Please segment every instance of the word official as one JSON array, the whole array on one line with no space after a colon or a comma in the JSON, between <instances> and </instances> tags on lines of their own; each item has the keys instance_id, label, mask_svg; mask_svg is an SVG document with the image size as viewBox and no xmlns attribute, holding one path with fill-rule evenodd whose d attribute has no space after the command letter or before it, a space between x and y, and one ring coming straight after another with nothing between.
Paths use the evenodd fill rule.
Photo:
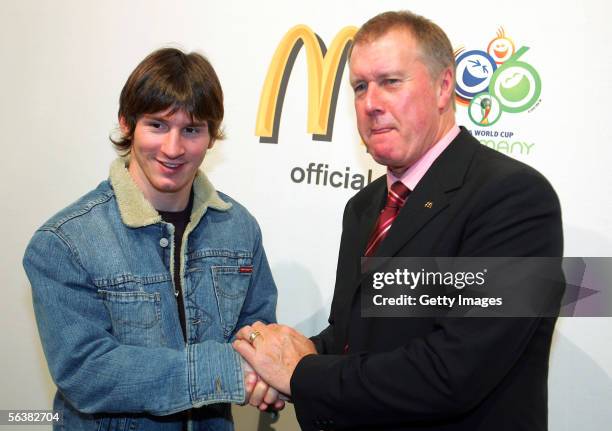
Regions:
<instances>
[{"instance_id":1,"label":"word official","mask_svg":"<svg viewBox=\"0 0 612 431\"><path fill-rule=\"evenodd\" d=\"M387 298L382 295L373 295L373 304L377 306L414 306L418 305L431 306L445 306L451 308L456 304L458 306L478 306L484 308L491 306L501 306L503 302L502 298L497 297L493 298L483 297L465 297L459 294L457 297L439 296L432 296L424 294L417 297L404 294L397 297L391 297Z\"/></svg>"},{"instance_id":2,"label":"word official","mask_svg":"<svg viewBox=\"0 0 612 431\"><path fill-rule=\"evenodd\" d=\"M357 173L352 173L350 167L346 167L344 172L341 171L329 170L329 164L310 162L307 168L296 167L292 168L290 175L291 179L294 183L302 183L326 186L330 186L336 188L350 188L354 190L360 190L372 182L372 169L368 169L367 176Z\"/></svg>"}]
</instances>

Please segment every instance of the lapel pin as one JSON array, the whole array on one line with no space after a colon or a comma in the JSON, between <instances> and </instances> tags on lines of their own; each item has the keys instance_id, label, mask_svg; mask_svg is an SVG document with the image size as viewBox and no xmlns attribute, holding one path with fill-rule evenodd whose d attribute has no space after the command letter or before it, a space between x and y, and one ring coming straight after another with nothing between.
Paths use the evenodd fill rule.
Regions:
<instances>
[{"instance_id":1,"label":"lapel pin","mask_svg":"<svg viewBox=\"0 0 612 431\"><path fill-rule=\"evenodd\" d=\"M424 206L426 208L431 209L433 205L433 202L431 201L427 201Z\"/></svg>"}]
</instances>

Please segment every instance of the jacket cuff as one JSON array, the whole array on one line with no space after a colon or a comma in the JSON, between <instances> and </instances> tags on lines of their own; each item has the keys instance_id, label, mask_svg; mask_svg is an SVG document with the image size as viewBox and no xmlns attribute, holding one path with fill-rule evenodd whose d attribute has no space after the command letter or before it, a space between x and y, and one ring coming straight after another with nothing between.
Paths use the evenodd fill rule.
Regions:
<instances>
[{"instance_id":1,"label":"jacket cuff","mask_svg":"<svg viewBox=\"0 0 612 431\"><path fill-rule=\"evenodd\" d=\"M245 399L244 377L239 357L230 344L211 341L187 346L189 386L190 394L193 406L198 407L209 404L226 402L235 403L243 403Z\"/></svg>"},{"instance_id":2,"label":"jacket cuff","mask_svg":"<svg viewBox=\"0 0 612 431\"><path fill-rule=\"evenodd\" d=\"M346 360L346 355L312 355L304 356L298 363L290 380L291 394L297 419L302 429L307 430L315 429L320 430L333 429L337 427L334 419L337 415L336 408L339 404L333 401L337 394L328 392L329 388L320 382L335 381L335 371L340 363Z\"/></svg>"}]
</instances>

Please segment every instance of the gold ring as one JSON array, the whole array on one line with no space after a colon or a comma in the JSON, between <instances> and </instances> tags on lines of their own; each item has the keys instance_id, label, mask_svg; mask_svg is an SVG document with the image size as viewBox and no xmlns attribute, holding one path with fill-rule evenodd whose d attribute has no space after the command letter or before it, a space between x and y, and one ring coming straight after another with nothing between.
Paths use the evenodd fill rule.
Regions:
<instances>
[{"instance_id":1,"label":"gold ring","mask_svg":"<svg viewBox=\"0 0 612 431\"><path fill-rule=\"evenodd\" d=\"M258 331L252 331L249 336L248 339L250 344L253 345L254 341L257 337L261 335L262 334Z\"/></svg>"}]
</instances>

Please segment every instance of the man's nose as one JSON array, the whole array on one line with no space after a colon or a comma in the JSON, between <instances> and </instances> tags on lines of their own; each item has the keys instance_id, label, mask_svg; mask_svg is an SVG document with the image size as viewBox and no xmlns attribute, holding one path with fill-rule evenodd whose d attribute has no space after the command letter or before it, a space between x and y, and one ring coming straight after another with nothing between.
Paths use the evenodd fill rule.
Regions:
<instances>
[{"instance_id":1,"label":"man's nose","mask_svg":"<svg viewBox=\"0 0 612 431\"><path fill-rule=\"evenodd\" d=\"M383 106L381 98L380 88L376 84L372 84L368 86L364 99L366 111L368 115L377 115L383 112Z\"/></svg>"},{"instance_id":2,"label":"man's nose","mask_svg":"<svg viewBox=\"0 0 612 431\"><path fill-rule=\"evenodd\" d=\"M182 141L181 131L179 130L171 129L166 135L163 143L162 144L161 150L166 157L173 159L177 158L184 154L185 150Z\"/></svg>"}]
</instances>

